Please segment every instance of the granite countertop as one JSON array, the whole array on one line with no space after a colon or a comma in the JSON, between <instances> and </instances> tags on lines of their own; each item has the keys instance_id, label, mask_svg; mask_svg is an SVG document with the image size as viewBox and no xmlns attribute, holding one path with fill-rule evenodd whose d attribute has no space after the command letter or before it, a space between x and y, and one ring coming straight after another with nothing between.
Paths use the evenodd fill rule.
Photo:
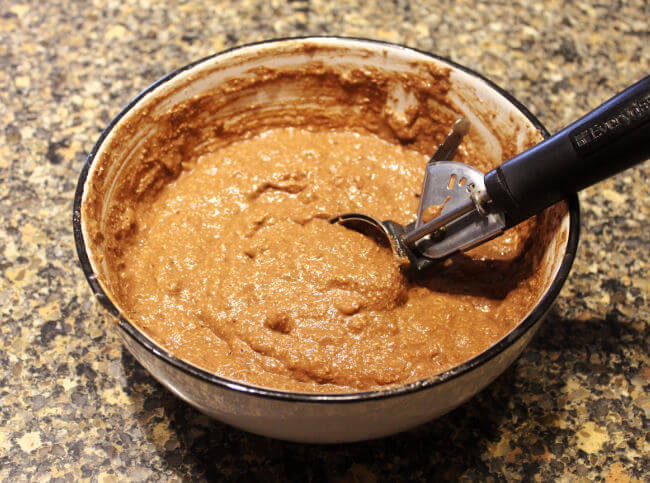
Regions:
<instances>
[{"instance_id":1,"label":"granite countertop","mask_svg":"<svg viewBox=\"0 0 650 483\"><path fill-rule=\"evenodd\" d=\"M179 2L168 8L150 0L90 3L70 0L34 2L7 0L0 7L0 313L0 479L78 480L220 479L377 481L399 479L597 479L650 480L650 363L649 164L636 167L582 193L583 232L578 256L570 277L547 321L519 360L480 395L444 417L407 433L367 443L331 446L296 445L250 435L206 418L161 387L120 345L110 319L94 299L78 265L72 237L71 214L75 184L85 158L101 130L135 94L162 75L186 63L231 46L274 37L327 34L368 37L398 42L446 56L481 72L519 98L553 132L650 71L650 7L646 0L611 2L514 1L491 5L460 0L426 8L402 0L338 2L320 0L216 2Z\"/></svg>"}]
</instances>

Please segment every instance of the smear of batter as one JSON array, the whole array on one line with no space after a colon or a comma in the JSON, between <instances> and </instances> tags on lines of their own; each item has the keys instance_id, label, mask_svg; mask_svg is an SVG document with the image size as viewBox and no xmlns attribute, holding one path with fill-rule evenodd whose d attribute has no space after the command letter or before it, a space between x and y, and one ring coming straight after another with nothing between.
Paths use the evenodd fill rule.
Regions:
<instances>
[{"instance_id":1,"label":"smear of batter","mask_svg":"<svg viewBox=\"0 0 650 483\"><path fill-rule=\"evenodd\" d=\"M342 212L358 211L407 224L415 214L427 157L374 135L343 131L315 131L293 128L277 128L232 144L199 159L195 167L168 184L151 203L136 206L128 228L134 233L120 263L120 302L129 319L178 357L228 378L264 386L297 391L361 391L422 379L451 368L484 350L512 329L531 308L542 289L525 246L537 224L534 220L469 254L460 256L415 280L404 275L389 250L356 232L326 222L329 217Z\"/></svg>"}]
</instances>

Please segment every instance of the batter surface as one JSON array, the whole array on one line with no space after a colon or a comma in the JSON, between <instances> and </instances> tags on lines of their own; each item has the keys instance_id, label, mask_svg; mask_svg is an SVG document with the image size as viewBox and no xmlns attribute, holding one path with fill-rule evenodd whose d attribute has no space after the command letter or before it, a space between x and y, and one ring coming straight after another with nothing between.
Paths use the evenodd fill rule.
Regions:
<instances>
[{"instance_id":1,"label":"batter surface","mask_svg":"<svg viewBox=\"0 0 650 483\"><path fill-rule=\"evenodd\" d=\"M390 250L356 232L326 221L333 215L354 210L407 224L415 214L427 156L372 135L345 131L312 131L301 128L277 128L233 143L199 159L194 166L166 185L150 203L134 205L128 247L122 252L117 293L121 307L130 320L178 357L228 378L268 387L307 392L363 391L423 379L457 365L479 353L509 332L535 304L542 286L535 269L539 253L529 247L539 223L534 219L467 255L459 255L429 273L413 278L397 265Z\"/></svg>"}]
</instances>

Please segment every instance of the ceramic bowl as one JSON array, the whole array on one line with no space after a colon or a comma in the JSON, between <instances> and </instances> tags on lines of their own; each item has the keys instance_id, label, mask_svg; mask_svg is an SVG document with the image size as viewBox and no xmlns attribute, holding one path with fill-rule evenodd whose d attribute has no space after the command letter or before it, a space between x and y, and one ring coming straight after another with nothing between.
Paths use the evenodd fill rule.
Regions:
<instances>
[{"instance_id":1,"label":"ceramic bowl","mask_svg":"<svg viewBox=\"0 0 650 483\"><path fill-rule=\"evenodd\" d=\"M579 211L577 195L565 201L560 223L546 250L546 289L535 306L514 330L482 353L444 373L406 385L377 391L340 394L317 394L295 393L253 386L217 376L179 359L157 344L120 314L119 307L102 281L105 268L100 250L91 243L90 223L85 214L90 192L102 184L102 199L92 202L110 205L111 183L129 163L139 163L137 152L156 128L150 124L138 125L138 113L154 109L168 109L239 76L257 75L260 67L282 68L307 66L315 62L342 69L371 67L396 72L410 70L416 64L448 69L453 95L457 94L459 109L487 139L493 131L510 129L514 132L537 132L545 137L548 133L534 116L510 95L477 73L443 58L394 44L361 39L320 37L269 41L228 50L184 67L158 81L132 100L107 127L92 150L80 175L74 202L74 232L80 263L93 292L106 309L117 318L115 327L128 350L155 378L176 395L199 410L223 422L250 432L291 441L319 443L349 442L375 438L403 431L445 414L475 395L505 370L519 355L529 342L553 303L567 277L576 252L579 228ZM257 104L271 106L300 99L300 93L290 89L268 92L263 88L254 96ZM101 225L102 219L94 221L93 226ZM480 119L491 119L488 125ZM111 155L105 153L110 145Z\"/></svg>"}]
</instances>

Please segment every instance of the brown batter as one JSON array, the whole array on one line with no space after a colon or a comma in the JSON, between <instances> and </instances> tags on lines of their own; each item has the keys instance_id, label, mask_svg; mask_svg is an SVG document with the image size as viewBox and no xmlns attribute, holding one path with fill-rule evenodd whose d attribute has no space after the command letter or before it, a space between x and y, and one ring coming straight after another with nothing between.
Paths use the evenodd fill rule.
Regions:
<instances>
[{"instance_id":1,"label":"brown batter","mask_svg":"<svg viewBox=\"0 0 650 483\"><path fill-rule=\"evenodd\" d=\"M415 279L398 266L391 252L363 235L326 221L336 214L354 211L407 224L416 213L425 163L458 115L446 97L448 75L423 66L419 75L389 74L371 69L340 73L316 64L305 70L265 70L190 100L171 111L151 109L140 113L140 122L158 126L149 138L124 145L119 140L130 137L136 121L126 122L99 160L84 207L84 217L101 283L125 316L176 356L228 378L268 387L305 392L361 391L423 379L449 369L478 354L508 333L536 303L543 289L544 277L539 266L545 243L562 211L545 213L468 254L460 254ZM470 132L457 157L486 171L502 160L482 155L482 138ZM301 97L268 111L250 101L261 88L288 90L293 85ZM389 109L391 86L397 84L408 90L418 104L402 118ZM122 165L119 180L113 184L112 162L127 155L136 160ZM495 132L505 159L514 153L505 133ZM316 95L318 103L303 102Z\"/></svg>"},{"instance_id":2,"label":"brown batter","mask_svg":"<svg viewBox=\"0 0 650 483\"><path fill-rule=\"evenodd\" d=\"M536 292L525 283L506 292L504 285L516 267L506 267L497 272L468 273L459 291L447 277L435 274L427 282L409 281L400 270L390 250L353 231L326 221L335 213L358 211L408 224L416 210L426 156L372 136L348 132L314 132L288 128L269 131L201 158L195 168L168 185L153 203L137 213L138 231L134 246L125 253L121 276L123 301L130 319L179 357L227 377L260 385L305 391L340 391L363 390L421 379L454 366L476 354L507 333L529 309ZM522 243L517 232L486 249L508 260L520 254Z\"/></svg>"}]
</instances>

